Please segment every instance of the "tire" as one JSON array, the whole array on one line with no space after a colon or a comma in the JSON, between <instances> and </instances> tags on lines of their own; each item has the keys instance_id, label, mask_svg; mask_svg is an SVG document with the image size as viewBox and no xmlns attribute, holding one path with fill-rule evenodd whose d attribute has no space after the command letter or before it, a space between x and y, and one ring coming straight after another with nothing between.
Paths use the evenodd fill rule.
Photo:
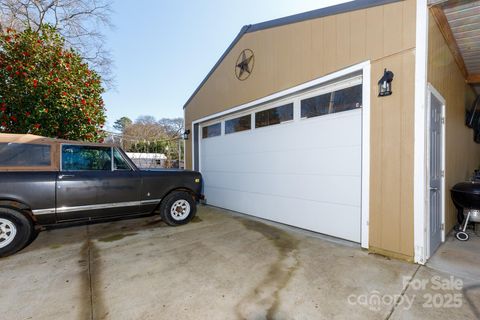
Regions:
<instances>
[{"instance_id":1,"label":"tire","mask_svg":"<svg viewBox=\"0 0 480 320\"><path fill-rule=\"evenodd\" d=\"M169 225L172 226L184 225L191 221L195 215L196 211L196 203L193 198L191 194L181 191L174 191L166 196L162 201L160 205L160 215L163 221Z\"/></svg>"},{"instance_id":2,"label":"tire","mask_svg":"<svg viewBox=\"0 0 480 320\"><path fill-rule=\"evenodd\" d=\"M30 245L38 236L40 232L40 230L38 230L34 227L32 231L31 235L29 239L25 244L23 248L20 249L22 249Z\"/></svg>"},{"instance_id":3,"label":"tire","mask_svg":"<svg viewBox=\"0 0 480 320\"><path fill-rule=\"evenodd\" d=\"M0 257L6 257L24 248L29 242L31 240L33 241L34 226L31 220L20 212L14 209L8 208L0 208Z\"/></svg>"},{"instance_id":4,"label":"tire","mask_svg":"<svg viewBox=\"0 0 480 320\"><path fill-rule=\"evenodd\" d=\"M469 236L466 232L460 231L461 232L457 232L456 235L455 235L458 240L463 241L468 241L469 237Z\"/></svg>"}]
</instances>

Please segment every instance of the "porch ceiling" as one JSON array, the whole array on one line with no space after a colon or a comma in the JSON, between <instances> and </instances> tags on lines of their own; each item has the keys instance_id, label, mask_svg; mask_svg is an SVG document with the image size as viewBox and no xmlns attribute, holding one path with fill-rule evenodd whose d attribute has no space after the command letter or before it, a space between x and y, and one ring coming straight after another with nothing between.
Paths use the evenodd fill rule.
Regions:
<instances>
[{"instance_id":1,"label":"porch ceiling","mask_svg":"<svg viewBox=\"0 0 480 320\"><path fill-rule=\"evenodd\" d=\"M467 83L478 85L480 84L480 0L434 0L430 2L430 9L451 51L465 78Z\"/></svg>"}]
</instances>

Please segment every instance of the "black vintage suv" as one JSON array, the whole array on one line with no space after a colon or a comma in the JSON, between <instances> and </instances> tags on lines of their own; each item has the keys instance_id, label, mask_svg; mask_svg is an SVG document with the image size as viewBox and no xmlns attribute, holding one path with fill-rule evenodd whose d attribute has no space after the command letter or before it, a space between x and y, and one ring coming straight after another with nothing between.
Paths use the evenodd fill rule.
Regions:
<instances>
[{"instance_id":1,"label":"black vintage suv","mask_svg":"<svg viewBox=\"0 0 480 320\"><path fill-rule=\"evenodd\" d=\"M188 223L196 214L196 202L202 198L202 178L200 173L192 171L174 170L139 170L123 151L114 145L98 144L73 141L52 139L31 135L0 134L0 257L12 254L27 246L34 239L41 228L54 225L71 224L77 222L128 217L148 214L159 210L161 218L168 224L174 226Z\"/></svg>"}]
</instances>

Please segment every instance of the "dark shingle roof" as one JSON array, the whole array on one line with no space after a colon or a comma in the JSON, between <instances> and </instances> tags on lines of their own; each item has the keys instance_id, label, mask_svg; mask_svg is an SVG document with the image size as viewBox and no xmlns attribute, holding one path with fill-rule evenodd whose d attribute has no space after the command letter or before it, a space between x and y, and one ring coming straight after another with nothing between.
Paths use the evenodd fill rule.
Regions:
<instances>
[{"instance_id":1,"label":"dark shingle roof","mask_svg":"<svg viewBox=\"0 0 480 320\"><path fill-rule=\"evenodd\" d=\"M285 25L328 16L378 6L405 0L356 0L354 1L348 2L328 7L310 11L285 17L242 27L239 33L210 71L184 105L184 110L190 102L229 53L242 37L245 34Z\"/></svg>"}]
</instances>

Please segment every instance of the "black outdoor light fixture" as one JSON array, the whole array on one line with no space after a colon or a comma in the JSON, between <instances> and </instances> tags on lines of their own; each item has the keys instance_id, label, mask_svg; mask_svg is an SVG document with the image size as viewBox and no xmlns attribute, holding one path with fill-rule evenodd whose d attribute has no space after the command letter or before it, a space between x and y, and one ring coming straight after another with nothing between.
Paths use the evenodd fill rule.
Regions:
<instances>
[{"instance_id":1,"label":"black outdoor light fixture","mask_svg":"<svg viewBox=\"0 0 480 320\"><path fill-rule=\"evenodd\" d=\"M185 130L182 134L182 139L184 140L188 140L188 135L190 134L190 130L186 129L188 130Z\"/></svg>"},{"instance_id":2,"label":"black outdoor light fixture","mask_svg":"<svg viewBox=\"0 0 480 320\"><path fill-rule=\"evenodd\" d=\"M394 77L394 73L390 71L388 71L385 67L383 77L378 81L379 91L378 97L388 96L392 94L392 82Z\"/></svg>"}]
</instances>

